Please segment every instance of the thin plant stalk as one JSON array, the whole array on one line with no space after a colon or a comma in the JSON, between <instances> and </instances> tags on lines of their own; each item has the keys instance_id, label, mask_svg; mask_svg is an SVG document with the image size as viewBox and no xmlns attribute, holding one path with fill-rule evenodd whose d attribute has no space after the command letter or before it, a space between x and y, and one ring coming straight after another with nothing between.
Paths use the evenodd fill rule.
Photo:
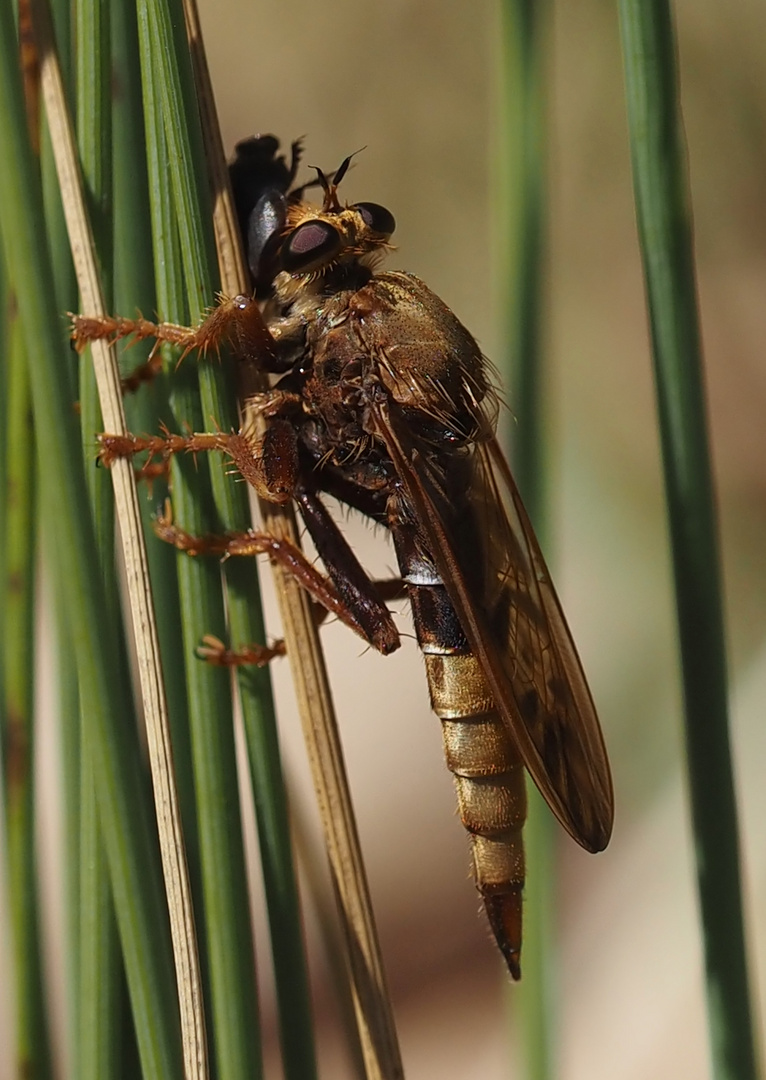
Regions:
<instances>
[{"instance_id":1,"label":"thin plant stalk","mask_svg":"<svg viewBox=\"0 0 766 1080\"><path fill-rule=\"evenodd\" d=\"M82 774L81 719L76 660L69 643L71 633L61 586L55 574L46 574L42 581L48 585L55 616L55 645L59 734L61 750L62 816L62 839L65 853L63 905L65 922L64 951L66 978L65 1006L66 1012L66 1059L68 1076L79 1076L80 1026L80 994L81 860L81 808ZM77 305L77 289L50 137L44 112L41 117L41 168L45 221L53 274L56 311L74 310ZM57 0L52 5L53 20L66 80L67 76L70 36L70 5ZM44 566L49 568L54 565L55 521L49 520L46 502L40 499ZM66 347L67 370L71 383L69 399L72 408L77 398L76 379L77 357ZM67 327L61 326L63 346Z\"/></svg>"},{"instance_id":2,"label":"thin plant stalk","mask_svg":"<svg viewBox=\"0 0 766 1080\"><path fill-rule=\"evenodd\" d=\"M287 801L268 671L239 668L237 679L250 766L265 897L267 907L278 1009L283 1066L287 1080L305 1080L316 1075L317 1067L313 1033L309 985ZM196 6L192 0L184 0L184 12L211 186L216 194L213 221L223 290L228 296L247 291L249 286L234 216L221 138ZM240 567L236 559L227 568L227 591L230 633L233 642L264 641L264 625L260 604L252 601L251 566ZM249 391L260 389L261 372L249 372L239 379L240 385L255 375L256 383ZM290 653L296 643L290 640L291 626L289 620L284 625ZM241 399L248 391L241 385L237 388ZM288 508L279 507L284 516Z\"/></svg>"},{"instance_id":3,"label":"thin plant stalk","mask_svg":"<svg viewBox=\"0 0 766 1080\"><path fill-rule=\"evenodd\" d=\"M137 18L135 5L126 0L113 0L111 9L112 33L112 72L122 92L114 99L112 117L114 294L116 311L155 310L155 290ZM168 493L167 479L161 475L140 489L139 503L146 541L146 552L167 703L174 783L183 829L184 852L194 912L201 910L200 856L189 727L183 642L178 632L181 616L176 568L177 554L169 545L158 542L152 526L157 507L163 505ZM206 1070L204 1001L197 997L200 972L189 983L182 972L190 965L194 967L193 950L198 950L203 983L206 960L204 925L183 902L177 905L177 976L183 999L182 1010L188 1077ZM123 398L129 430L149 432L170 421L165 373L161 372L148 384ZM123 375L148 359L149 343L122 347ZM184 890L176 872L170 871L179 884L168 891L182 897Z\"/></svg>"},{"instance_id":4,"label":"thin plant stalk","mask_svg":"<svg viewBox=\"0 0 766 1080\"><path fill-rule=\"evenodd\" d=\"M79 934L80 948L77 971L80 989L76 1051L77 1076L83 1080L99 1080L119 1077L122 1058L121 1042L122 1024L122 964L109 876L108 862L100 829L93 758L84 739L81 739L80 775L82 787L80 799L79 844L80 859L79 876L80 914ZM83 723L83 735L88 730Z\"/></svg>"},{"instance_id":5,"label":"thin plant stalk","mask_svg":"<svg viewBox=\"0 0 766 1080\"><path fill-rule=\"evenodd\" d=\"M507 381L509 402L513 415L510 432L510 457L515 477L531 518L542 541L546 516L544 453L544 347L542 337L544 314L543 270L546 222L546 179L545 156L546 122L545 67L549 10L546 5L529 0L506 0L502 7L502 87L500 144L503 181L501 215L508 223L508 250L499 254L507 269L500 279L509 286L505 300L508 348ZM528 784L529 806L524 835L527 869L524 911L523 979L515 995L519 1003L519 1030L523 1051L525 1075L531 1080L547 1080L555 1074L555 1003L553 985L555 941L555 822L534 785Z\"/></svg>"},{"instance_id":6,"label":"thin plant stalk","mask_svg":"<svg viewBox=\"0 0 766 1080\"><path fill-rule=\"evenodd\" d=\"M66 1027L64 1052L66 1064L65 1073L67 1077L79 1076L80 1010L80 931L81 927L80 882L80 851L81 829L80 797L82 782L80 743L80 706L76 664L70 648L70 631L60 586L54 576L46 575L42 580L48 583L55 615L56 695L58 706L61 753L62 819L61 831L64 851L62 905L64 913L65 1015ZM50 548L54 540L43 525L44 562L49 568L54 562ZM47 510L43 506L39 515L41 521L45 522Z\"/></svg>"},{"instance_id":7,"label":"thin plant stalk","mask_svg":"<svg viewBox=\"0 0 766 1080\"><path fill-rule=\"evenodd\" d=\"M82 696L88 703L88 735L95 754L100 819L105 838L128 977L135 1012L145 1075L158 1078L180 1075L177 1016L172 1009L173 997L167 916L162 902L156 844L149 818L145 783L134 735L134 719L112 692L117 646L104 615L107 609L102 580L92 570L99 562L87 502L74 416L61 404L69 399L68 380L64 366L58 313L49 305L54 289L46 245L39 229L43 216L40 183L28 141L17 60L15 30L8 4L0 9L0 120L5 153L0 164L0 223L7 266L17 286L20 314L30 363L33 405L42 461L43 496L57 524L56 562L72 630L71 641L78 658Z\"/></svg>"},{"instance_id":8,"label":"thin plant stalk","mask_svg":"<svg viewBox=\"0 0 766 1080\"><path fill-rule=\"evenodd\" d=\"M307 595L289 575L274 567L276 590L302 721L346 943L351 988L361 1048L370 1080L401 1077L403 1069L377 934L324 660ZM225 291L233 295L247 290L240 247L235 236L233 207L223 164L221 144L194 0L184 0L208 153L216 196L215 231ZM294 522L290 508L259 501L264 527L272 535L295 542ZM246 425L260 422L248 412L250 395L264 389L264 379L251 362L240 380L240 397Z\"/></svg>"},{"instance_id":9,"label":"thin plant stalk","mask_svg":"<svg viewBox=\"0 0 766 1080\"><path fill-rule=\"evenodd\" d=\"M7 330L8 421L3 433L6 443L7 489L10 495L3 521L5 535L2 586L5 625L3 658L4 722L2 737L8 864L9 901L14 962L16 1019L15 1066L19 1075L50 1076L50 1050L43 990L36 859L34 797L34 666L31 661L34 635L36 527L35 460L28 366L19 319L11 317Z\"/></svg>"},{"instance_id":10,"label":"thin plant stalk","mask_svg":"<svg viewBox=\"0 0 766 1080\"><path fill-rule=\"evenodd\" d=\"M156 301L140 66L135 5L128 0L112 0L112 75L122 92L113 101L112 129L113 183L113 244L114 308L115 312L154 311ZM157 542L152 525L157 507L163 505L169 489L165 477L159 476L141 492L140 505L147 543L147 551L174 751L175 778L184 826L184 836L193 891L199 896L199 858L187 716L188 712L183 651L178 632L180 613L175 553L169 545ZM132 432L152 432L169 421L166 376L161 372L149 383L124 397L127 425ZM124 376L147 360L151 343L125 343L120 358Z\"/></svg>"},{"instance_id":11,"label":"thin plant stalk","mask_svg":"<svg viewBox=\"0 0 766 1080\"><path fill-rule=\"evenodd\" d=\"M93 757L86 733L84 716L81 742L80 933L78 1075L84 1080L98 1080L117 1075L120 1059L121 960L106 857L98 821ZM111 157L106 153L111 137L108 66L103 59L109 55L109 6L101 0L78 0L75 6L75 93L79 152L87 198L96 227L98 252L108 297L111 293L111 237L108 225L111 206ZM112 618L117 626L119 607L114 545L114 500L111 479L105 470L93 468L94 433L103 429L94 368L88 356L80 363L79 398L85 472L99 550L100 566ZM127 672L123 671L123 686L128 686Z\"/></svg>"},{"instance_id":12,"label":"thin plant stalk","mask_svg":"<svg viewBox=\"0 0 766 1080\"><path fill-rule=\"evenodd\" d=\"M180 553L178 563L200 845L205 931L210 977L209 1006L219 1075L223 1080L257 1076L262 1073L257 1000L239 807L232 793L237 791L229 674L197 660L196 649L204 632L225 638L220 571L213 560L193 560ZM211 234L206 235L200 222L211 219L200 194L178 68L180 49L174 39L169 12L163 3L140 3L138 9L146 124L151 208L156 251L157 302L162 316L178 321L198 316L214 298L209 262L213 249ZM173 514L181 527L195 535L244 528L245 508L230 509L245 493L224 476L224 462L212 459L195 464L191 460L173 461ZM201 430L213 419L226 431L236 420L218 363L189 361L176 372L169 385L174 430ZM170 187L172 206L165 201L167 160L173 162ZM162 238L179 236L182 244L172 241L170 261L164 256ZM157 156L156 147L168 148Z\"/></svg>"},{"instance_id":13,"label":"thin plant stalk","mask_svg":"<svg viewBox=\"0 0 766 1080\"><path fill-rule=\"evenodd\" d=\"M155 805L173 945L186 1077L202 1080L208 1075L205 1024L201 1003L201 985L193 915L178 804L173 781L173 761L155 621L152 608L146 553L141 525L133 465L121 459L112 466L115 502L119 515L126 588L132 622L138 680L142 693ZM84 306L98 318L105 314L95 249L59 67L56 62L46 9L39 4L36 16L38 42L43 59L42 79L45 101L54 137L54 149L71 245ZM104 420L112 433L126 434L122 388L115 355L105 341L92 341L94 368ZM146 1036L140 1024L147 1018L135 1017L139 1039Z\"/></svg>"},{"instance_id":14,"label":"thin plant stalk","mask_svg":"<svg viewBox=\"0 0 766 1080\"><path fill-rule=\"evenodd\" d=\"M668 0L621 0L619 5L636 209L647 296L675 586L684 705L686 749L704 954L709 1034L714 1076L719 1080L755 1080L758 1072L743 915L739 835L729 733L727 679L717 526L711 470L693 248L690 195L679 94L675 32Z\"/></svg>"}]
</instances>

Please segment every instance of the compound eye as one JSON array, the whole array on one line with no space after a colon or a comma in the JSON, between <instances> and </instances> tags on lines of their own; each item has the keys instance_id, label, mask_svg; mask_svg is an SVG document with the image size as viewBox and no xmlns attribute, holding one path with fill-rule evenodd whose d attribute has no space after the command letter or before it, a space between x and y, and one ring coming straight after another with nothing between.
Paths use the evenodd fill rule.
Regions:
<instances>
[{"instance_id":1,"label":"compound eye","mask_svg":"<svg viewBox=\"0 0 766 1080\"><path fill-rule=\"evenodd\" d=\"M269 265L273 257L278 236L285 223L286 213L286 199L280 191L269 191L262 195L251 212L247 226L247 251L249 267L254 278L259 284L267 283L270 276Z\"/></svg>"},{"instance_id":2,"label":"compound eye","mask_svg":"<svg viewBox=\"0 0 766 1080\"><path fill-rule=\"evenodd\" d=\"M395 219L389 210L382 206L374 203L362 202L353 207L361 216L369 229L386 236L390 236L395 230Z\"/></svg>"},{"instance_id":3,"label":"compound eye","mask_svg":"<svg viewBox=\"0 0 766 1080\"><path fill-rule=\"evenodd\" d=\"M305 222L297 227L284 241L280 257L282 269L290 273L304 272L319 268L332 260L342 247L342 239L337 229L328 223L318 220Z\"/></svg>"}]
</instances>

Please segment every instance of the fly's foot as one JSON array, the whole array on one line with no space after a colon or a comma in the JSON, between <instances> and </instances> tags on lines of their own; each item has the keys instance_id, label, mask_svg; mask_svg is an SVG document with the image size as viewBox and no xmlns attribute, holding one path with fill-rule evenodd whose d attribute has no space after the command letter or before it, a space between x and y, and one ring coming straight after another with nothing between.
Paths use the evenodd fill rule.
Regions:
<instances>
[{"instance_id":1,"label":"fly's foot","mask_svg":"<svg viewBox=\"0 0 766 1080\"><path fill-rule=\"evenodd\" d=\"M278 548L281 542L267 534L249 530L228 533L194 536L173 523L171 507L168 499L162 512L154 520L154 531L159 538L191 556L208 555L223 559L235 556L251 556L269 553L279 562L279 556L270 549Z\"/></svg>"},{"instance_id":2,"label":"fly's foot","mask_svg":"<svg viewBox=\"0 0 766 1080\"><path fill-rule=\"evenodd\" d=\"M130 374L121 378L121 383L123 395L134 393L138 391L142 385L150 383L158 376L162 369L162 358L156 350L152 350L148 360L134 367Z\"/></svg>"},{"instance_id":3,"label":"fly's foot","mask_svg":"<svg viewBox=\"0 0 766 1080\"><path fill-rule=\"evenodd\" d=\"M147 436L102 434L98 436L99 450L99 461L108 468L118 459L132 458L146 451L149 460L158 459L167 462L174 455L183 452L197 452L221 448L217 445L218 435L191 435L187 436L175 435L166 431L159 435Z\"/></svg>"},{"instance_id":4,"label":"fly's foot","mask_svg":"<svg viewBox=\"0 0 766 1080\"><path fill-rule=\"evenodd\" d=\"M261 667L267 666L273 659L286 655L285 641L278 639L271 646L252 644L238 650L229 650L220 639L212 635L205 635L202 645L197 648L197 655L208 663L217 666L233 667L247 665Z\"/></svg>"}]
</instances>

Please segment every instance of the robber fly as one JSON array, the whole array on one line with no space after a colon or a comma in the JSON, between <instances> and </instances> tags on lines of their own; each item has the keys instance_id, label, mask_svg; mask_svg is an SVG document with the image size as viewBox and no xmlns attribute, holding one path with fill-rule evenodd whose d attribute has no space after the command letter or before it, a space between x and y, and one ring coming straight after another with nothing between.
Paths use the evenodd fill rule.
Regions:
<instances>
[{"instance_id":1,"label":"robber fly","mask_svg":"<svg viewBox=\"0 0 766 1080\"><path fill-rule=\"evenodd\" d=\"M426 667L432 707L441 720L447 764L455 778L461 821L470 835L474 878L491 926L513 979L520 977L526 767L561 825L588 851L601 851L609 842L613 817L613 793L605 746L585 676L532 527L495 436L498 397L488 365L474 339L445 304L411 273L377 270L396 226L391 212L376 203L340 204L337 191L351 159L329 177L316 170L324 198L320 208L305 200L305 188L292 189L301 147L293 143L291 163L277 155L278 141L270 135L241 143L231 172L257 300L237 297L202 323L188 344L202 346L225 335L246 350L248 314L257 304L270 331L272 346L259 363L278 378L272 390L260 396L256 407L270 420L265 438L213 436L262 497L277 502L294 499L330 578L324 593L304 575L303 584L342 618L383 654L399 646L399 635L380 591L363 570L321 499L328 494L389 529Z\"/></svg>"}]
</instances>

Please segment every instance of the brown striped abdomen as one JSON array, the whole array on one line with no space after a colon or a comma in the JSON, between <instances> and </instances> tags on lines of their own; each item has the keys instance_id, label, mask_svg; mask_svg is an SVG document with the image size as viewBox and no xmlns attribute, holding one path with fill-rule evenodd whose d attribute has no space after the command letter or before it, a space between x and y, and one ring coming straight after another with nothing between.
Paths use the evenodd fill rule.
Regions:
<instances>
[{"instance_id":1,"label":"brown striped abdomen","mask_svg":"<svg viewBox=\"0 0 766 1080\"><path fill-rule=\"evenodd\" d=\"M399 520L390 522L403 578L412 604L416 635L424 656L432 706L441 721L446 762L455 779L460 817L471 838L473 875L498 944L514 979L519 979L522 918L522 893L525 872L522 831L526 816L526 792L523 765L498 714L478 660L471 651L451 601L433 565L413 542L412 528Z\"/></svg>"}]
</instances>

